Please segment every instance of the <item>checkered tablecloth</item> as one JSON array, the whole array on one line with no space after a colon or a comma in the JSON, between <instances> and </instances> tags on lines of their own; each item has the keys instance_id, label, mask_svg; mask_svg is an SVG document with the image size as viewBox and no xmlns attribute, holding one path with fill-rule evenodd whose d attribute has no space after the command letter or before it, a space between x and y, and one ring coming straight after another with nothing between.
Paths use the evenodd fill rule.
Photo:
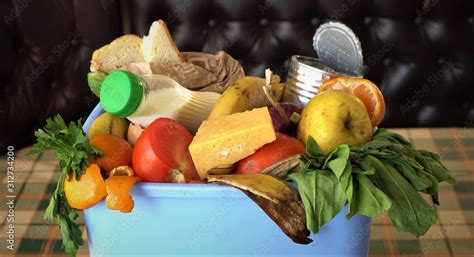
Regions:
<instances>
[{"instance_id":1,"label":"checkered tablecloth","mask_svg":"<svg viewBox=\"0 0 474 257\"><path fill-rule=\"evenodd\" d=\"M457 182L454 186L444 183L440 185L440 196L441 206L437 207L439 214L439 223L431 228L426 235L416 238L407 233L399 232L392 227L387 216L383 216L373 220L370 247L370 256L427 256L434 257L439 256L474 257L474 128L448 128L446 129L398 129L394 130L411 140L417 148L424 149L440 153L444 163L451 171ZM8 225L8 203L11 194L6 190L9 178L6 173L8 165L7 155L0 157L1 185L0 194L2 201L0 205L0 218L2 222L0 250L0 256L66 256L61 249L60 233L56 225L49 224L43 220L43 214L52 192L55 188L59 169L53 152L29 157L24 155L30 148L15 151L15 158L14 199L16 203L14 211L15 250L7 249ZM79 251L78 256L88 256L87 242ZM86 236L84 224L82 234ZM81 216L80 223L84 223Z\"/></svg>"}]
</instances>

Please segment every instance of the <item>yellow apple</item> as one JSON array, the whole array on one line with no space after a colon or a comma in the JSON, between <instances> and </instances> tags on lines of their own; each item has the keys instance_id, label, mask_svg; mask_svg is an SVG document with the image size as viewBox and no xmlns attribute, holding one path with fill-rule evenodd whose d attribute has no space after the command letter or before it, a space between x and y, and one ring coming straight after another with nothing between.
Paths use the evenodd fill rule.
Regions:
<instances>
[{"instance_id":1,"label":"yellow apple","mask_svg":"<svg viewBox=\"0 0 474 257\"><path fill-rule=\"evenodd\" d=\"M363 103L356 97L350 94L339 91L325 91L318 94L310 100L303 110L297 132L298 138L306 144L309 135L315 139L323 153L327 154L337 147L342 144L348 144L354 146L358 146L370 141L372 134L372 125L367 111Z\"/></svg>"}]
</instances>

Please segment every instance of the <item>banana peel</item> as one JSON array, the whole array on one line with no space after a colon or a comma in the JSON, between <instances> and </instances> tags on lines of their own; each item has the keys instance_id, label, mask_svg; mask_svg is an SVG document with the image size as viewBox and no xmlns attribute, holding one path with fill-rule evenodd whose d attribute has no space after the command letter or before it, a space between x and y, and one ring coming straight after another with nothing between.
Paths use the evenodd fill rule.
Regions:
<instances>
[{"instance_id":1,"label":"banana peel","mask_svg":"<svg viewBox=\"0 0 474 257\"><path fill-rule=\"evenodd\" d=\"M263 90L266 82L264 78L250 76L246 76L239 79L231 86L226 89L209 114L208 119L216 118L226 116L234 113L246 111L265 106L269 106L271 105ZM275 74L271 76L270 89L273 96L278 100L282 99L283 92L286 84L280 83L280 77Z\"/></svg>"},{"instance_id":2,"label":"banana peel","mask_svg":"<svg viewBox=\"0 0 474 257\"><path fill-rule=\"evenodd\" d=\"M232 173L233 169L233 165L226 165L224 166L219 166L208 171L207 174L214 175L222 175Z\"/></svg>"},{"instance_id":3,"label":"banana peel","mask_svg":"<svg viewBox=\"0 0 474 257\"><path fill-rule=\"evenodd\" d=\"M274 203L297 201L299 198L298 191L292 187L289 183L276 177L264 174L255 173L253 174L247 174L215 175L211 175L207 177L207 181L212 183L213 182L230 185L242 190L248 191L253 194L260 196Z\"/></svg>"},{"instance_id":4,"label":"banana peel","mask_svg":"<svg viewBox=\"0 0 474 257\"><path fill-rule=\"evenodd\" d=\"M276 163L271 165L264 169L260 171L259 172L259 173L264 174L266 174L281 178L285 177L288 173L293 172L298 170L300 162L301 156L300 154L296 154L298 155L291 156Z\"/></svg>"},{"instance_id":5,"label":"banana peel","mask_svg":"<svg viewBox=\"0 0 474 257\"><path fill-rule=\"evenodd\" d=\"M310 233L306 226L306 221L305 210L303 205L301 201L291 202L283 202L279 204L275 204L262 197L250 193L246 191L244 191L245 194L256 203L257 203L262 210L269 216L292 241L299 244L308 244L312 242L312 239L308 238Z\"/></svg>"},{"instance_id":6,"label":"banana peel","mask_svg":"<svg viewBox=\"0 0 474 257\"><path fill-rule=\"evenodd\" d=\"M284 90L285 89L287 84L285 83L281 83L280 80L281 80L278 74L272 74L271 77L271 81L270 83L272 95L274 96L276 100L280 102L282 98Z\"/></svg>"},{"instance_id":7,"label":"banana peel","mask_svg":"<svg viewBox=\"0 0 474 257\"><path fill-rule=\"evenodd\" d=\"M255 173L253 174L209 175L207 178L207 183L228 184L241 190L261 208L280 228L284 233L296 243L301 244L307 244L313 241L309 237L309 232L306 227L306 219L304 207L302 203L299 199L298 191L287 182L277 177L265 174Z\"/></svg>"}]
</instances>

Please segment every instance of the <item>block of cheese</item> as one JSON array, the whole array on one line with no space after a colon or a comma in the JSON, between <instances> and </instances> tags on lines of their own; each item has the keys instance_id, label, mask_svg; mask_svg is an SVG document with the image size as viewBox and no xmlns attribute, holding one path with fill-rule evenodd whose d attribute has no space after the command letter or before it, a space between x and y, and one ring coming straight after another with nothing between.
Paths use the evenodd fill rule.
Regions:
<instances>
[{"instance_id":1,"label":"block of cheese","mask_svg":"<svg viewBox=\"0 0 474 257\"><path fill-rule=\"evenodd\" d=\"M189 148L194 163L199 175L202 179L206 177L208 171L219 166L227 166L232 165L238 161L252 154L264 145L277 139L270 115L267 107L263 107L240 113L237 113L204 121L199 128Z\"/></svg>"}]
</instances>

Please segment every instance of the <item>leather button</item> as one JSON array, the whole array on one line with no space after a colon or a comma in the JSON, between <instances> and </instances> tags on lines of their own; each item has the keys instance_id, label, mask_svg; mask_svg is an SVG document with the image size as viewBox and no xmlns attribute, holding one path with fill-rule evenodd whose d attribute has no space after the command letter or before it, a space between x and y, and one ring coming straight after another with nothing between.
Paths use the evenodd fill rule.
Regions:
<instances>
[{"instance_id":1,"label":"leather button","mask_svg":"<svg viewBox=\"0 0 474 257\"><path fill-rule=\"evenodd\" d=\"M385 66L389 66L392 62L392 59L387 57L388 58L384 58L383 62Z\"/></svg>"},{"instance_id":2,"label":"leather button","mask_svg":"<svg viewBox=\"0 0 474 257\"><path fill-rule=\"evenodd\" d=\"M269 22L267 18L264 18L260 19L260 26L264 26L263 27L267 26Z\"/></svg>"},{"instance_id":3,"label":"leather button","mask_svg":"<svg viewBox=\"0 0 474 257\"><path fill-rule=\"evenodd\" d=\"M440 59L439 57L437 61L439 65L444 65L446 63L446 59L442 57L440 57Z\"/></svg>"},{"instance_id":4,"label":"leather button","mask_svg":"<svg viewBox=\"0 0 474 257\"><path fill-rule=\"evenodd\" d=\"M51 89L59 89L59 83L57 81L53 81L49 84L51 85Z\"/></svg>"},{"instance_id":5,"label":"leather button","mask_svg":"<svg viewBox=\"0 0 474 257\"><path fill-rule=\"evenodd\" d=\"M214 27L216 25L216 21L214 19L210 19L208 22L208 26L210 27Z\"/></svg>"},{"instance_id":6,"label":"leather button","mask_svg":"<svg viewBox=\"0 0 474 257\"><path fill-rule=\"evenodd\" d=\"M73 46L77 46L79 43L79 39L75 38L70 41L72 47Z\"/></svg>"},{"instance_id":7,"label":"leather button","mask_svg":"<svg viewBox=\"0 0 474 257\"><path fill-rule=\"evenodd\" d=\"M422 22L422 18L421 17L417 17L416 19L415 17L415 24L420 25Z\"/></svg>"},{"instance_id":8,"label":"leather button","mask_svg":"<svg viewBox=\"0 0 474 257\"><path fill-rule=\"evenodd\" d=\"M370 16L364 18L364 22L367 26L368 25L373 22L371 21L373 20L372 17L368 17Z\"/></svg>"},{"instance_id":9,"label":"leather button","mask_svg":"<svg viewBox=\"0 0 474 257\"><path fill-rule=\"evenodd\" d=\"M315 17L311 19L311 25L313 26L317 26L319 23L319 19Z\"/></svg>"},{"instance_id":10,"label":"leather button","mask_svg":"<svg viewBox=\"0 0 474 257\"><path fill-rule=\"evenodd\" d=\"M469 16L468 21L470 24L474 24L474 16L471 17L470 18Z\"/></svg>"}]
</instances>

